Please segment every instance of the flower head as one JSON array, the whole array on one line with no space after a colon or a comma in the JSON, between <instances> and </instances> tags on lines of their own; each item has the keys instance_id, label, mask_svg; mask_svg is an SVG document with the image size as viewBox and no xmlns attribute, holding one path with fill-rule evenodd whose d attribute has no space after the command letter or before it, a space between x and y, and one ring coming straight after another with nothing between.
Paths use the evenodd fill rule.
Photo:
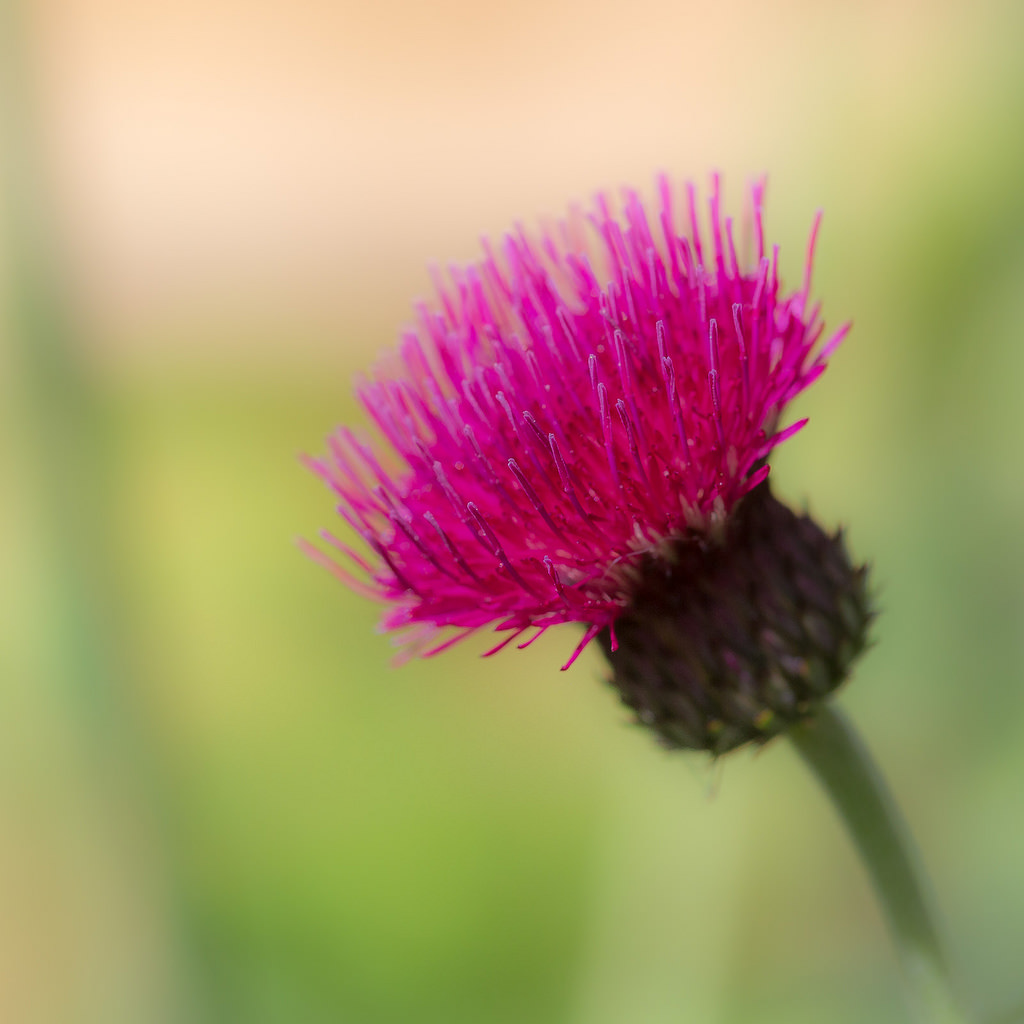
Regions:
<instances>
[{"instance_id":1,"label":"flower head","mask_svg":"<svg viewBox=\"0 0 1024 1024\"><path fill-rule=\"evenodd\" d=\"M615 623L631 606L649 565L664 560L679 542L720 545L742 500L767 477L770 451L804 424L778 429L785 405L819 376L846 327L819 346L824 328L810 300L811 265L818 220L814 222L801 287L788 293L780 283L777 248L766 250L762 215L763 183L751 187L749 257L741 257L732 218L723 218L717 176L709 200L709 236L701 231L693 186L680 197L663 178L657 207L649 214L635 193L625 192L619 216L604 195L536 239L517 229L495 250L485 243L483 259L438 282L436 303L418 307L418 321L358 393L380 436L376 442L342 427L329 439L329 455L307 461L337 495L339 513L370 549L362 555L325 531L331 554L307 544L307 551L342 578L385 603L384 628L416 627L419 652L431 654L484 627L508 634L494 651L534 630L521 647L557 623L584 623L584 637L565 667L604 629L615 651Z\"/></svg>"}]
</instances>

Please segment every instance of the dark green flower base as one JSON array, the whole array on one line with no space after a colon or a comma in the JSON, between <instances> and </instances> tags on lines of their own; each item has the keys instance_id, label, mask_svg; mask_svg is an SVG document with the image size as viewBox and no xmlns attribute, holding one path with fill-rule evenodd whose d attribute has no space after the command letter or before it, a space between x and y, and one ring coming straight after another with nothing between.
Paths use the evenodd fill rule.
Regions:
<instances>
[{"instance_id":1,"label":"dark green flower base","mask_svg":"<svg viewBox=\"0 0 1024 1024\"><path fill-rule=\"evenodd\" d=\"M761 742L812 716L816 706L842 683L865 646L872 614L867 586L867 566L852 566L840 532L830 536L807 516L798 516L773 497L766 481L747 496L730 520L722 544L700 537L677 540L640 562L633 605L614 623L618 649L613 652L608 628L598 636L612 669L612 682L640 722L654 730L666 745L724 753L749 742Z\"/></svg>"}]
</instances>

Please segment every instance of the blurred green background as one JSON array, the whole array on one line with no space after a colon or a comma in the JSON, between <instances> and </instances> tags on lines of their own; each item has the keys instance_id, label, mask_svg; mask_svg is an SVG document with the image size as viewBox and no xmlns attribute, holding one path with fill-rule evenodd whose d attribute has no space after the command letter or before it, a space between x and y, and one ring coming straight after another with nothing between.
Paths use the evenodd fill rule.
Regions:
<instances>
[{"instance_id":1,"label":"blurred green background","mask_svg":"<svg viewBox=\"0 0 1024 1024\"><path fill-rule=\"evenodd\" d=\"M0 1020L23 1022L350 1022L354 1024L621 1024L905 1021L894 956L864 876L827 804L783 741L712 767L699 757L669 756L626 722L591 651L565 676L557 669L577 640L570 629L483 663L470 646L395 670L372 608L300 556L292 541L332 522L332 498L296 461L355 412L349 381L398 331L428 284L427 263L472 257L478 234L558 211L596 189L722 170L734 210L749 174L770 172L768 233L782 244L784 276L797 282L813 210L826 207L815 282L831 326L852 317L855 329L829 371L793 412L813 422L777 456L773 476L781 494L848 530L854 552L872 561L883 610L872 649L841 699L879 755L924 850L975 1000L996 1010L1024 995L1024 130L1024 20L1020 3L708 4L563 0L510 4L385 2L133 5L126 0L48 0L5 9L5 102L0 377Z\"/></svg>"}]
</instances>

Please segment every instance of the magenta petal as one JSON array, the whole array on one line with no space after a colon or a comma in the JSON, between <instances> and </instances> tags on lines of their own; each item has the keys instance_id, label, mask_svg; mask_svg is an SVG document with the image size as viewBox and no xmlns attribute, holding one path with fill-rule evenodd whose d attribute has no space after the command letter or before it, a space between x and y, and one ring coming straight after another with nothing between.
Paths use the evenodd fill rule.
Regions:
<instances>
[{"instance_id":1,"label":"magenta petal","mask_svg":"<svg viewBox=\"0 0 1024 1024\"><path fill-rule=\"evenodd\" d=\"M385 628L419 627L418 650L434 654L482 627L511 631L492 654L535 626L538 636L552 625L573 621L587 626L583 642L568 663L629 604L632 566L670 539L714 532L769 470L763 460L805 422L775 431L785 405L816 378L848 329L842 328L818 348L823 328L810 296L811 270L820 217L815 218L799 291L786 293L779 282L778 249L765 247L762 181L751 188L754 261L744 268L713 177L707 237L701 237L696 190L689 184L680 198L665 179L659 180L659 202L648 212L635 192L625 192L620 213L607 195L536 238L517 228L472 266L435 276L436 302L417 307L417 324L404 332L398 352L385 358L357 392L378 435L371 442L343 427L329 439L326 458L304 460L340 500L339 513L367 545L365 557L326 537L354 571L309 544L302 548L349 586L386 602Z\"/></svg>"}]
</instances>

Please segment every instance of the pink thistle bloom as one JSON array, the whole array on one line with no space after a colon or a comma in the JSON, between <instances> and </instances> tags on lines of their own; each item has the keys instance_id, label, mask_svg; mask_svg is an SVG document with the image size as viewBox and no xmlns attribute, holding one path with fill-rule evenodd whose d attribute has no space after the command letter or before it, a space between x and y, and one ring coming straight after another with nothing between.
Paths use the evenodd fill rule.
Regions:
<instances>
[{"instance_id":1,"label":"pink thistle bloom","mask_svg":"<svg viewBox=\"0 0 1024 1024\"><path fill-rule=\"evenodd\" d=\"M780 284L777 247L766 251L762 218L763 182L751 187L753 259L739 259L731 218L722 218L718 177L714 177L709 205L710 241L701 234L692 184L681 203L666 179L659 180L659 204L650 216L635 192L626 191L619 217L603 195L586 215L577 210L537 240L516 229L495 252L485 242L483 259L437 282L437 303L418 307L418 322L357 392L380 435L377 443L341 427L329 440L329 455L306 462L336 493L339 513L370 549L363 556L324 531L330 554L304 542L304 550L345 582L387 604L383 629L414 628L414 650L429 656L485 627L509 634L490 654L534 631L522 648L555 624L583 623L585 634L564 668L606 627L615 651L614 622L630 605L640 561L683 539L721 540L733 510L769 473L768 454L806 422L778 429L784 406L820 375L847 326L819 346L824 326L809 301L813 253L820 215L814 219L800 290L786 293Z\"/></svg>"}]
</instances>

